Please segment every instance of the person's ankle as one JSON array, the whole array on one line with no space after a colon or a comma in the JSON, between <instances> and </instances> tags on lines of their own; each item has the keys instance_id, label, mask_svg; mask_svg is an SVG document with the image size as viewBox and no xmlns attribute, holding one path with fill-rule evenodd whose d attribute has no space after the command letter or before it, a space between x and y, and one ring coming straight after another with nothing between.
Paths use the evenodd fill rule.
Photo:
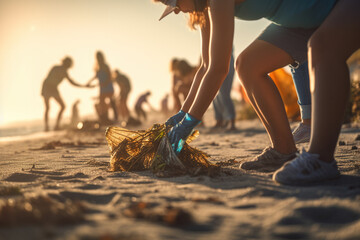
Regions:
<instances>
[{"instance_id":1,"label":"person's ankle","mask_svg":"<svg viewBox=\"0 0 360 240\"><path fill-rule=\"evenodd\" d=\"M330 156L323 154L316 153L315 151L311 151L310 148L307 152L311 154L315 154L318 155L318 159L323 162L330 163L334 162L335 161L336 161L334 157L334 155Z\"/></svg>"},{"instance_id":2,"label":"person's ankle","mask_svg":"<svg viewBox=\"0 0 360 240\"><path fill-rule=\"evenodd\" d=\"M299 150L296 147L292 148L281 148L273 146L272 148L279 153L284 155L288 155L296 153Z\"/></svg>"},{"instance_id":3,"label":"person's ankle","mask_svg":"<svg viewBox=\"0 0 360 240\"><path fill-rule=\"evenodd\" d=\"M221 127L223 125L223 121L219 120L217 120L215 125L213 126L216 127Z\"/></svg>"}]
</instances>

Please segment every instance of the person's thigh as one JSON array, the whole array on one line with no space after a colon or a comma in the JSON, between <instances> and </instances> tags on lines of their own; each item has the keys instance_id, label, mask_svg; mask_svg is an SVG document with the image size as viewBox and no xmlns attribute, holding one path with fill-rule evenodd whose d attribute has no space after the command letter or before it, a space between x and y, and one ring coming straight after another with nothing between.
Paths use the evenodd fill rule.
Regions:
<instances>
[{"instance_id":1,"label":"person's thigh","mask_svg":"<svg viewBox=\"0 0 360 240\"><path fill-rule=\"evenodd\" d=\"M310 42L310 49L313 47L316 52L327 58L331 58L333 57L345 60L355 51L360 48L360 0L339 0L332 11L322 24L313 35Z\"/></svg>"},{"instance_id":2,"label":"person's thigh","mask_svg":"<svg viewBox=\"0 0 360 240\"><path fill-rule=\"evenodd\" d=\"M64 108L65 106L65 104L62 98L58 92L56 95L55 93L52 97L57 101L60 106Z\"/></svg>"},{"instance_id":3,"label":"person's thigh","mask_svg":"<svg viewBox=\"0 0 360 240\"><path fill-rule=\"evenodd\" d=\"M286 52L291 56L293 61L292 66L297 67L298 66L307 60L307 47L309 39L316 29L316 28L307 29L301 28L289 28L277 25L273 23L264 29L264 30L257 38L257 40L262 40L275 46L281 49Z\"/></svg>"},{"instance_id":4,"label":"person's thigh","mask_svg":"<svg viewBox=\"0 0 360 240\"><path fill-rule=\"evenodd\" d=\"M264 75L269 73L277 69L293 63L294 61L290 55L282 49L267 42L262 40L256 40L246 48L240 55L237 61L237 65L238 71L245 72L250 72L259 74Z\"/></svg>"}]
</instances>

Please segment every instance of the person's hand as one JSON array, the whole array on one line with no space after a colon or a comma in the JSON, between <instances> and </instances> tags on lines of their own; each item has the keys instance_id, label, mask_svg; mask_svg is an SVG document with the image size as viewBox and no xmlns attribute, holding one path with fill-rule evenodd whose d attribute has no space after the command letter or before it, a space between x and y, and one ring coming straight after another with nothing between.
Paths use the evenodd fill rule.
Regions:
<instances>
[{"instance_id":1,"label":"person's hand","mask_svg":"<svg viewBox=\"0 0 360 240\"><path fill-rule=\"evenodd\" d=\"M184 118L172 128L168 134L169 139L172 147L176 154L177 155L180 153L186 141L186 140L191 134L193 130L201 121L190 115L190 114L186 113Z\"/></svg>"},{"instance_id":2,"label":"person's hand","mask_svg":"<svg viewBox=\"0 0 360 240\"><path fill-rule=\"evenodd\" d=\"M184 111L180 110L179 112L168 119L165 123L166 126L174 126L181 121L184 117L186 113Z\"/></svg>"},{"instance_id":3,"label":"person's hand","mask_svg":"<svg viewBox=\"0 0 360 240\"><path fill-rule=\"evenodd\" d=\"M96 87L96 85L86 84L84 87L88 88L92 88Z\"/></svg>"}]
</instances>

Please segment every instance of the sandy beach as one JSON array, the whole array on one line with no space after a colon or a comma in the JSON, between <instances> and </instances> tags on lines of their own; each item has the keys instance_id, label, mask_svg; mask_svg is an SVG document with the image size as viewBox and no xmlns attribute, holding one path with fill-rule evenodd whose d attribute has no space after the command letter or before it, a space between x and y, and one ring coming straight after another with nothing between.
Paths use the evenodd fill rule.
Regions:
<instances>
[{"instance_id":1,"label":"sandy beach","mask_svg":"<svg viewBox=\"0 0 360 240\"><path fill-rule=\"evenodd\" d=\"M253 157L261 152L270 142L259 120L237 121L238 132L211 131L207 128L200 128L200 136L191 145L211 155L210 161L214 163L222 162L222 173L217 176L183 176L167 178L156 177L150 171L136 172L108 172L110 155L103 131L70 133L62 132L46 137L13 142L0 142L0 239L97 239L101 240L124 239L148 240L153 239L331 239L360 239L360 142L359 137L360 129L355 127L343 127L336 156L342 175L339 179L307 187L284 186L275 183L271 180L272 172L243 171L239 169L239 163ZM204 121L208 127L212 124L210 116ZM298 149L306 148L307 144L300 144ZM143 130L152 124L140 126Z\"/></svg>"}]
</instances>

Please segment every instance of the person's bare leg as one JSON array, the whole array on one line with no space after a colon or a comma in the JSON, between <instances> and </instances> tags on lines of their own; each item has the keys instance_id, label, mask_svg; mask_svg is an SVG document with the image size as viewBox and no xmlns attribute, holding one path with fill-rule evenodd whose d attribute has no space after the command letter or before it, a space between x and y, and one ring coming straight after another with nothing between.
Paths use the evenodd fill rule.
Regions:
<instances>
[{"instance_id":1,"label":"person's bare leg","mask_svg":"<svg viewBox=\"0 0 360 240\"><path fill-rule=\"evenodd\" d=\"M125 100L124 105L124 113L126 121L128 120L130 116L130 112L126 102Z\"/></svg>"},{"instance_id":2,"label":"person's bare leg","mask_svg":"<svg viewBox=\"0 0 360 240\"><path fill-rule=\"evenodd\" d=\"M128 121L130 113L128 108L127 105L127 97L121 100L121 105L122 113L124 117L124 120L127 121Z\"/></svg>"},{"instance_id":3,"label":"person's bare leg","mask_svg":"<svg viewBox=\"0 0 360 240\"><path fill-rule=\"evenodd\" d=\"M114 119L115 122L119 121L118 120L118 116L117 105L115 100L113 96L112 96L108 98L110 99L110 105L113 111Z\"/></svg>"},{"instance_id":4,"label":"person's bare leg","mask_svg":"<svg viewBox=\"0 0 360 240\"><path fill-rule=\"evenodd\" d=\"M312 114L312 126L309 152L320 154L320 160L330 162L334 160L334 154L343 119L346 104L348 99L349 91L349 73L346 61L351 54L360 47L360 16L359 12L360 6L360 1L352 0L340 0L335 7L326 20L314 34L310 40L309 45L309 66L312 96L313 101Z\"/></svg>"},{"instance_id":5,"label":"person's bare leg","mask_svg":"<svg viewBox=\"0 0 360 240\"><path fill-rule=\"evenodd\" d=\"M292 63L294 62L291 57L283 50L264 41L259 40L255 40L252 44L241 53L236 62L236 69L239 77L242 82L251 103L264 125L270 137L274 149L283 154L295 153L296 149L282 99L276 86L268 75L268 73Z\"/></svg>"},{"instance_id":6,"label":"person's bare leg","mask_svg":"<svg viewBox=\"0 0 360 240\"><path fill-rule=\"evenodd\" d=\"M173 110L174 112L178 112L181 108L181 103L178 90L177 89L173 89L173 99L174 103Z\"/></svg>"},{"instance_id":7,"label":"person's bare leg","mask_svg":"<svg viewBox=\"0 0 360 240\"><path fill-rule=\"evenodd\" d=\"M230 126L229 130L237 130L235 124L235 119L231 119L230 122Z\"/></svg>"},{"instance_id":8,"label":"person's bare leg","mask_svg":"<svg viewBox=\"0 0 360 240\"><path fill-rule=\"evenodd\" d=\"M106 101L107 95L105 94L100 94L99 99L98 109L100 120L103 124L107 124L109 120L108 117L108 109Z\"/></svg>"},{"instance_id":9,"label":"person's bare leg","mask_svg":"<svg viewBox=\"0 0 360 240\"><path fill-rule=\"evenodd\" d=\"M45 108L44 119L45 127L45 131L49 131L49 126L48 117L50 108L50 104L49 102L50 98L48 97L44 97Z\"/></svg>"},{"instance_id":10,"label":"person's bare leg","mask_svg":"<svg viewBox=\"0 0 360 240\"><path fill-rule=\"evenodd\" d=\"M54 96L55 100L57 101L60 106L60 110L59 110L57 118L56 123L54 130L58 130L60 128L60 124L63 112L64 112L65 108L65 104L60 95L56 96Z\"/></svg>"}]
</instances>

